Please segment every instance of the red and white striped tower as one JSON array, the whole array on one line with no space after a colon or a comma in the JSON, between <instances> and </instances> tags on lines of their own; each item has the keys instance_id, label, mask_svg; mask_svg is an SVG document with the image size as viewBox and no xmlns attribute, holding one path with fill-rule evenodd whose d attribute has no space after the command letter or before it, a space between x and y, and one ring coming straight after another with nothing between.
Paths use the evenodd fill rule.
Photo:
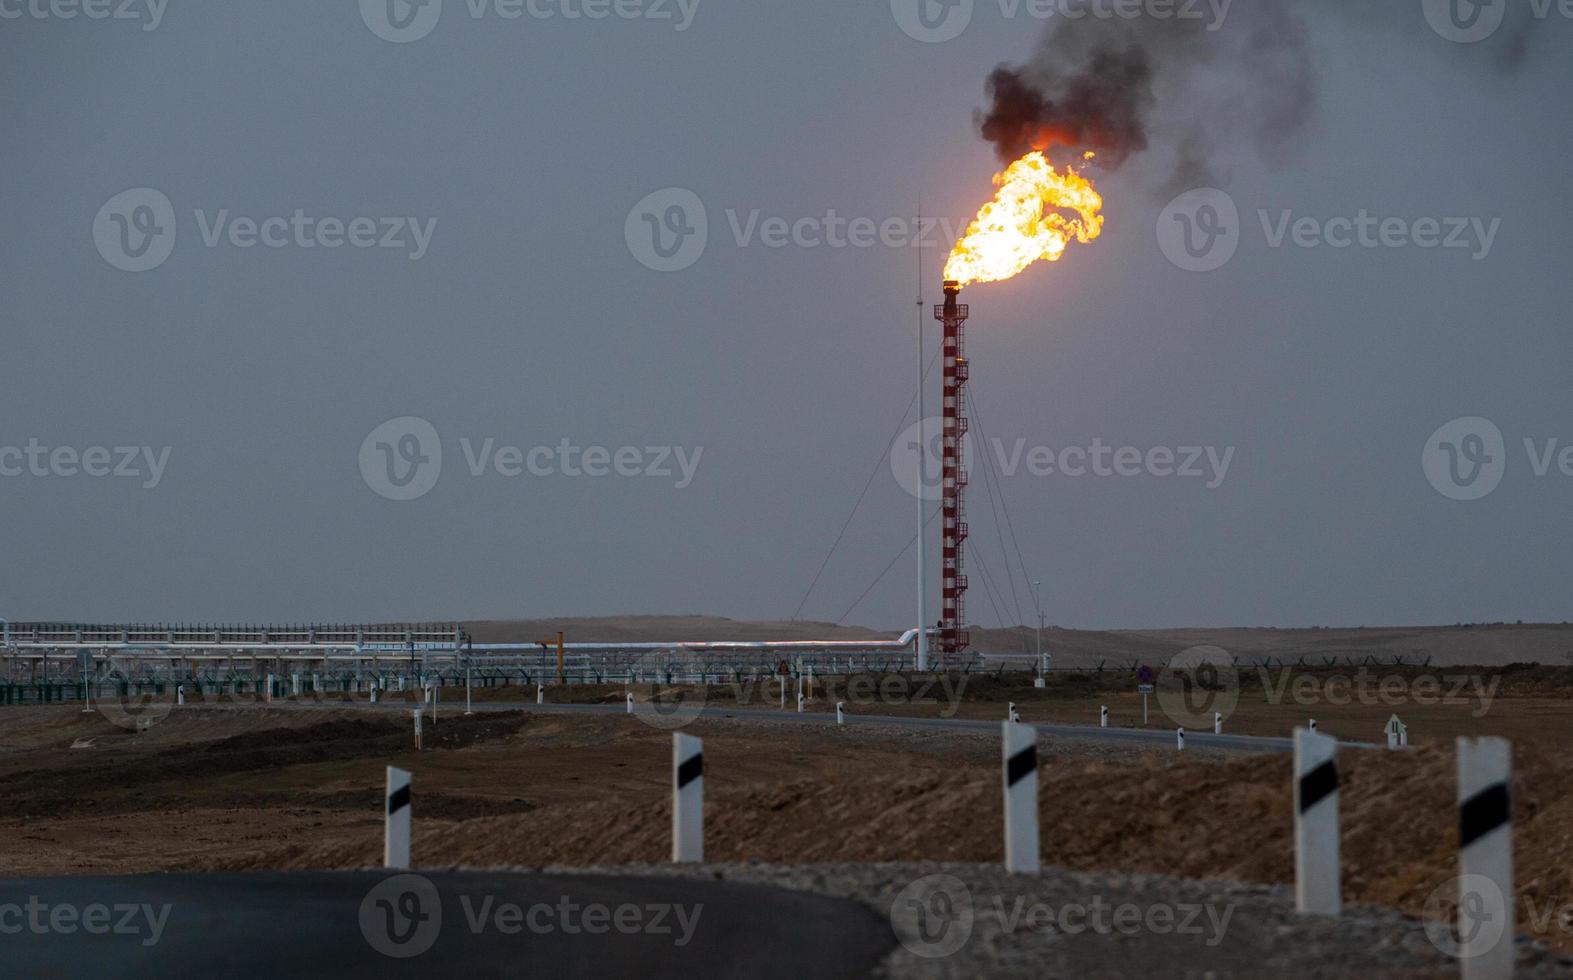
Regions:
<instances>
[{"instance_id":1,"label":"red and white striped tower","mask_svg":"<svg viewBox=\"0 0 1573 980\"><path fill-rule=\"evenodd\" d=\"M968 425L963 398L963 389L969 375L964 345L964 325L969 315L968 305L958 303L960 283L947 280L944 284L945 302L935 307L934 316L943 324L942 474L942 602L940 623L940 651L942 655L959 653L969 645L970 638L965 629L965 594L968 582L964 570L963 546L968 534L964 505L964 492L968 481L963 452Z\"/></svg>"}]
</instances>

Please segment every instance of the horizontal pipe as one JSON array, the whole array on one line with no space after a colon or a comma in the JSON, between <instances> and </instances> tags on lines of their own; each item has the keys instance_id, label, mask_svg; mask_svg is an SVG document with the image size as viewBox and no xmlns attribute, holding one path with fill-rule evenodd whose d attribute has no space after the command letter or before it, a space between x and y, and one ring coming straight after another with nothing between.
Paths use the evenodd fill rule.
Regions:
<instances>
[{"instance_id":1,"label":"horizontal pipe","mask_svg":"<svg viewBox=\"0 0 1573 980\"><path fill-rule=\"evenodd\" d=\"M307 643L235 643L88 641L53 642L32 640L6 643L6 649L17 655L26 650L52 651L109 650L150 655L194 654L200 656L249 656L261 651L281 651L283 659L364 659L372 657L407 657L411 651L393 644ZM919 630L909 629L896 640L695 641L654 641L617 643L591 642L563 644L565 653L633 653L667 651L705 652L847 652L904 650L913 645ZM463 646L464 652L540 652L542 643L482 643ZM433 648L428 644L413 652L446 657L460 654L460 647ZM926 631L932 637L940 632L932 627ZM42 654L21 654L31 659ZM554 644L544 644L550 653ZM329 651L350 651L335 654Z\"/></svg>"},{"instance_id":2,"label":"horizontal pipe","mask_svg":"<svg viewBox=\"0 0 1573 980\"><path fill-rule=\"evenodd\" d=\"M918 633L918 629L910 629L895 640L804 640L782 641L678 641L611 643L592 642L563 644L565 652L641 652L667 650L679 650L699 652L716 651L798 651L831 650L835 651L900 650L912 645ZM476 651L539 650L541 643L475 643L467 648ZM930 636L938 635L938 630L931 628L927 631Z\"/></svg>"}]
</instances>

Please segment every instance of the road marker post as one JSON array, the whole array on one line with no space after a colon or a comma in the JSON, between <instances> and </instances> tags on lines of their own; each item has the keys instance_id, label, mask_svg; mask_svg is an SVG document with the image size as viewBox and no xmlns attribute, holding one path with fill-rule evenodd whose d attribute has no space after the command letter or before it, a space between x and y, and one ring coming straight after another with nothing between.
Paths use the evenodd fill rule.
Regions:
<instances>
[{"instance_id":1,"label":"road marker post","mask_svg":"<svg viewBox=\"0 0 1573 980\"><path fill-rule=\"evenodd\" d=\"M407 870L410 864L411 823L411 773L389 765L386 769L384 867L388 869Z\"/></svg>"},{"instance_id":2,"label":"road marker post","mask_svg":"<svg viewBox=\"0 0 1573 980\"><path fill-rule=\"evenodd\" d=\"M703 744L701 739L679 732L673 734L673 842L672 859L674 863L702 862L704 858L703 801Z\"/></svg>"},{"instance_id":3,"label":"road marker post","mask_svg":"<svg viewBox=\"0 0 1573 980\"><path fill-rule=\"evenodd\" d=\"M1014 723L1020 723L1020 716L1018 711L1014 702L1010 702L1008 705L1008 721Z\"/></svg>"},{"instance_id":4,"label":"road marker post","mask_svg":"<svg viewBox=\"0 0 1573 980\"><path fill-rule=\"evenodd\" d=\"M1302 914L1337 916L1341 911L1339 804L1339 783L1336 762L1337 740L1302 728L1294 732L1296 908Z\"/></svg>"},{"instance_id":5,"label":"road marker post","mask_svg":"<svg viewBox=\"0 0 1573 980\"><path fill-rule=\"evenodd\" d=\"M370 692L370 703L375 704L379 703L379 689L374 685L373 685Z\"/></svg>"},{"instance_id":6,"label":"road marker post","mask_svg":"<svg viewBox=\"0 0 1573 980\"><path fill-rule=\"evenodd\" d=\"M1100 713L1100 728L1107 728L1109 721L1109 710L1107 706L1101 706Z\"/></svg>"},{"instance_id":7,"label":"road marker post","mask_svg":"<svg viewBox=\"0 0 1573 980\"><path fill-rule=\"evenodd\" d=\"M836 708L837 724L840 725L845 725L844 702L837 702Z\"/></svg>"},{"instance_id":8,"label":"road marker post","mask_svg":"<svg viewBox=\"0 0 1573 980\"><path fill-rule=\"evenodd\" d=\"M1387 737L1387 748L1396 749L1407 745L1407 727L1403 724L1395 713L1390 718L1385 728L1385 733Z\"/></svg>"},{"instance_id":9,"label":"road marker post","mask_svg":"<svg viewBox=\"0 0 1573 980\"><path fill-rule=\"evenodd\" d=\"M1214 734L1223 734L1223 715L1219 712L1215 712L1214 723Z\"/></svg>"},{"instance_id":10,"label":"road marker post","mask_svg":"<svg viewBox=\"0 0 1573 980\"><path fill-rule=\"evenodd\" d=\"M1185 731L1182 727L1177 730L1177 751L1183 751L1185 747Z\"/></svg>"},{"instance_id":11,"label":"road marker post","mask_svg":"<svg viewBox=\"0 0 1573 980\"><path fill-rule=\"evenodd\" d=\"M1314 733L1318 731L1318 724L1316 719L1313 718L1309 720L1309 731Z\"/></svg>"},{"instance_id":12,"label":"road marker post","mask_svg":"<svg viewBox=\"0 0 1573 980\"><path fill-rule=\"evenodd\" d=\"M1005 864L1007 872L1021 874L1037 874L1040 868L1038 810L1036 728L1006 721L1002 729L1003 761Z\"/></svg>"},{"instance_id":13,"label":"road marker post","mask_svg":"<svg viewBox=\"0 0 1573 980\"><path fill-rule=\"evenodd\" d=\"M799 692L797 696L797 713L804 713L805 703L805 698L803 693Z\"/></svg>"},{"instance_id":14,"label":"road marker post","mask_svg":"<svg viewBox=\"0 0 1573 980\"><path fill-rule=\"evenodd\" d=\"M625 713L629 715L634 714L634 695L630 692L625 692L626 709Z\"/></svg>"},{"instance_id":15,"label":"road marker post","mask_svg":"<svg viewBox=\"0 0 1573 980\"><path fill-rule=\"evenodd\" d=\"M544 684L539 684L538 687L536 703L539 705L544 704Z\"/></svg>"},{"instance_id":16,"label":"road marker post","mask_svg":"<svg viewBox=\"0 0 1573 980\"><path fill-rule=\"evenodd\" d=\"M1515 896L1512 839L1511 742L1502 738L1484 737L1476 739L1458 738L1456 745L1458 777L1460 893L1457 912L1463 980L1507 980L1513 975L1515 963Z\"/></svg>"},{"instance_id":17,"label":"road marker post","mask_svg":"<svg viewBox=\"0 0 1573 980\"><path fill-rule=\"evenodd\" d=\"M177 705L184 706L186 702L185 697L185 688L184 684L177 685Z\"/></svg>"}]
</instances>

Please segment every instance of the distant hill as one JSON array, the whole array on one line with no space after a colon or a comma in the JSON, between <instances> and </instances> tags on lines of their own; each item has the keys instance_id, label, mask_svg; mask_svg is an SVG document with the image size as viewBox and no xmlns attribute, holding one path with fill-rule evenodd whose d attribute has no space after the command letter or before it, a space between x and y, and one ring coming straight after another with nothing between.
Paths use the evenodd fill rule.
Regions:
<instances>
[{"instance_id":1,"label":"distant hill","mask_svg":"<svg viewBox=\"0 0 1573 980\"><path fill-rule=\"evenodd\" d=\"M1489 625L1304 629L1244 628L1091 631L1050 628L1043 630L1043 644L1058 666L1095 667L1100 661L1123 664L1135 661L1160 664L1188 646L1216 645L1243 659L1321 657L1431 658L1432 665L1498 665L1513 663L1573 664L1573 624L1493 624ZM551 620L484 620L465 623L475 642L527 642L550 638L561 628L569 641L633 642L637 641L816 640L894 639L894 632L803 621L743 621L699 615L671 616L637 615ZM973 648L991 656L1031 656L1035 648L1035 631L1029 627L990 629L971 627Z\"/></svg>"}]
</instances>

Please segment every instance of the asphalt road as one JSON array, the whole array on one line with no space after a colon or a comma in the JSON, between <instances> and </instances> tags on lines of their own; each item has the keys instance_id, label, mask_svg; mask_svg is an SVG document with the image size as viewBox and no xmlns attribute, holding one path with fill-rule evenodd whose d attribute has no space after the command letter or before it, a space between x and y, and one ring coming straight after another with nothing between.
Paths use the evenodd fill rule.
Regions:
<instances>
[{"instance_id":1,"label":"asphalt road","mask_svg":"<svg viewBox=\"0 0 1573 980\"><path fill-rule=\"evenodd\" d=\"M657 727L675 730L687 721L703 719L829 727L836 725L834 712L705 706L696 719L658 711L648 703L635 703L635 716L643 716ZM1037 723L1025 716L1022 723L1035 725L1039 735L1148 747L1177 747L1175 731ZM880 715L856 715L846 714L846 727L888 727L938 731L961 731L999 734L1001 721ZM1292 738L1233 735L1186 731L1186 748L1228 750L1251 753L1293 752ZM474 711L524 711L547 714L626 715L625 704L544 704L488 701L473 703ZM405 702L386 702L373 706L361 700L354 703L369 708L410 711L413 705ZM444 716L463 712L463 700L443 702L439 709ZM1339 742L1343 748L1376 748L1372 743Z\"/></svg>"},{"instance_id":2,"label":"asphalt road","mask_svg":"<svg viewBox=\"0 0 1573 980\"><path fill-rule=\"evenodd\" d=\"M679 705L658 708L649 702L635 702L634 715L659 729L676 730L693 721L704 719L754 723L836 727L835 711L804 711L699 704ZM1176 730L1069 725L1037 722L1027 714L1021 722L1035 726L1041 738L1045 736L1152 748L1177 746ZM846 713L846 727L880 727L999 734L1001 722L995 720ZM1221 734L1216 736L1209 731L1186 730L1186 748L1259 753L1293 752L1292 738ZM304 696L278 699L267 704L274 709L312 709L324 707L341 707L384 712L410 712L415 705L390 691L389 699L373 705L361 695L346 699L343 695ZM474 712L523 711L544 714L569 714L615 716L627 714L626 705L615 703L576 704L486 700L473 703ZM450 687L447 698L439 705L439 718L464 713L464 696ZM1364 749L1380 747L1372 743L1339 741L1341 748ZM166 702L159 706L162 712L187 709L171 708Z\"/></svg>"},{"instance_id":3,"label":"asphalt road","mask_svg":"<svg viewBox=\"0 0 1573 980\"><path fill-rule=\"evenodd\" d=\"M107 980L150 976L387 978L392 977L721 977L780 978L868 976L896 941L891 925L861 904L795 891L707 879L501 874L354 872L226 875L161 875L0 880L0 945L4 950L3 975L34 978L83 976Z\"/></svg>"}]
</instances>

